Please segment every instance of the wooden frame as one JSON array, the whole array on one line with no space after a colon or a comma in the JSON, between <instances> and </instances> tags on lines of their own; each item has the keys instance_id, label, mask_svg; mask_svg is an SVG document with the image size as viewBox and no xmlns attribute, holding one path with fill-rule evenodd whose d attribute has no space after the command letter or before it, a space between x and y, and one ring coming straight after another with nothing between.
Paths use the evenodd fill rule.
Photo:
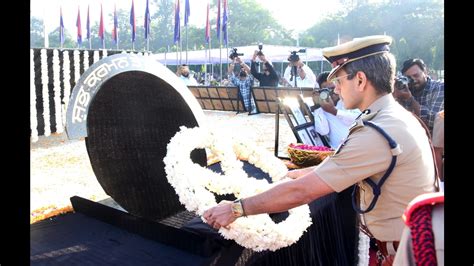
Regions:
<instances>
[{"instance_id":1,"label":"wooden frame","mask_svg":"<svg viewBox=\"0 0 474 266\"><path fill-rule=\"evenodd\" d=\"M296 97L287 97L283 99L279 97L277 100L278 106L276 114L275 146L275 157L284 158L278 154L279 141L279 117L280 113L283 113L298 142L310 145L331 147L326 137L319 134L315 129L313 116L303 99L303 95L299 95Z\"/></svg>"}]
</instances>

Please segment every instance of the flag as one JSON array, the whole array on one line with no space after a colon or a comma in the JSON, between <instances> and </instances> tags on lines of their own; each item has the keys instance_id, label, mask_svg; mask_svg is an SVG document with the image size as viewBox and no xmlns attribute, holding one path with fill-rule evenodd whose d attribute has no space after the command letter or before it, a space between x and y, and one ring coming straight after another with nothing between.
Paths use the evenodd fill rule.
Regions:
<instances>
[{"instance_id":1,"label":"flag","mask_svg":"<svg viewBox=\"0 0 474 266\"><path fill-rule=\"evenodd\" d=\"M90 23L89 10L89 6L88 4L87 15L86 27L87 35L87 39L90 40Z\"/></svg>"},{"instance_id":2,"label":"flag","mask_svg":"<svg viewBox=\"0 0 474 266\"><path fill-rule=\"evenodd\" d=\"M190 11L190 9L189 0L185 0L185 7L184 22L184 26L187 26L189 21Z\"/></svg>"},{"instance_id":3,"label":"flag","mask_svg":"<svg viewBox=\"0 0 474 266\"><path fill-rule=\"evenodd\" d=\"M179 15L180 11L180 5L179 0L176 0L175 5L175 19L174 36L174 43L178 43L180 40L180 13Z\"/></svg>"},{"instance_id":4,"label":"flag","mask_svg":"<svg viewBox=\"0 0 474 266\"><path fill-rule=\"evenodd\" d=\"M78 45L81 45L82 43L82 35L81 22L80 13L80 9L78 6L78 12L76 24L77 28L77 41Z\"/></svg>"},{"instance_id":5,"label":"flag","mask_svg":"<svg viewBox=\"0 0 474 266\"><path fill-rule=\"evenodd\" d=\"M101 11L100 18L99 31L98 33L99 37L102 41L103 43L104 39L104 25L103 18L102 7L102 3L101 6Z\"/></svg>"},{"instance_id":6,"label":"flag","mask_svg":"<svg viewBox=\"0 0 474 266\"><path fill-rule=\"evenodd\" d=\"M209 15L209 11L210 7L208 2L207 7L206 23L205 34L205 39L207 44L209 44L210 40L210 28Z\"/></svg>"},{"instance_id":7,"label":"flag","mask_svg":"<svg viewBox=\"0 0 474 266\"><path fill-rule=\"evenodd\" d=\"M224 43L227 47L228 40L227 31L228 15L227 0L223 0L223 17L222 28Z\"/></svg>"},{"instance_id":8,"label":"flag","mask_svg":"<svg viewBox=\"0 0 474 266\"><path fill-rule=\"evenodd\" d=\"M136 27L135 18L134 5L134 1L132 0L132 5L130 13L130 24L132 29L131 38L132 42L136 41L135 40Z\"/></svg>"},{"instance_id":9,"label":"flag","mask_svg":"<svg viewBox=\"0 0 474 266\"><path fill-rule=\"evenodd\" d=\"M116 9L116 5L114 5L114 27L112 31L112 37L114 41L115 44L117 44L118 40L118 31L117 33L118 27L118 21Z\"/></svg>"},{"instance_id":10,"label":"flag","mask_svg":"<svg viewBox=\"0 0 474 266\"><path fill-rule=\"evenodd\" d=\"M150 25L151 21L149 9L149 1L147 0L146 3L145 17L144 21L145 35L145 39L148 39L148 37L150 33Z\"/></svg>"},{"instance_id":11,"label":"flag","mask_svg":"<svg viewBox=\"0 0 474 266\"><path fill-rule=\"evenodd\" d=\"M216 35L219 40L220 40L220 32L221 28L220 19L220 0L217 0L217 5L218 11L217 15L216 30L217 31Z\"/></svg>"},{"instance_id":12,"label":"flag","mask_svg":"<svg viewBox=\"0 0 474 266\"><path fill-rule=\"evenodd\" d=\"M60 44L63 45L64 43L64 28L62 12L62 7L60 7L60 23L59 32Z\"/></svg>"}]
</instances>

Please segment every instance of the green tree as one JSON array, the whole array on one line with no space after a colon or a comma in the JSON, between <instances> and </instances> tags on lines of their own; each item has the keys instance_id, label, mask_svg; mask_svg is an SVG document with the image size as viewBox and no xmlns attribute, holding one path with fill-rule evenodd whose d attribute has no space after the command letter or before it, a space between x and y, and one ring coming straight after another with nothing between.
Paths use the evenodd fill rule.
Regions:
<instances>
[{"instance_id":1,"label":"green tree","mask_svg":"<svg viewBox=\"0 0 474 266\"><path fill-rule=\"evenodd\" d=\"M30 47L35 48L39 48L44 46L43 27L43 20L39 19L35 17L32 17L30 21Z\"/></svg>"},{"instance_id":2,"label":"green tree","mask_svg":"<svg viewBox=\"0 0 474 266\"><path fill-rule=\"evenodd\" d=\"M345 1L346 7L345 11L325 18L302 34L300 41L302 46L319 47L333 46L337 44L337 37L339 32L341 42L357 37L379 34L386 34L392 36L394 40L391 48L397 59L398 66L406 59L416 57L422 58L431 68L444 68L444 12L443 1L437 0L407 1L401 0L399 1L387 1L376 4L369 4L365 1Z\"/></svg>"}]
</instances>

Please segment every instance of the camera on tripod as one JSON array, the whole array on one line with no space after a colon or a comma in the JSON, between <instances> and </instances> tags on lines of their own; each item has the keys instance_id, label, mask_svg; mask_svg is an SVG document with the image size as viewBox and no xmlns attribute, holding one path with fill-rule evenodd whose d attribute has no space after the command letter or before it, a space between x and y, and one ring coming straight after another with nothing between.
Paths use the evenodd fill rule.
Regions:
<instances>
[{"instance_id":1,"label":"camera on tripod","mask_svg":"<svg viewBox=\"0 0 474 266\"><path fill-rule=\"evenodd\" d=\"M292 51L289 57L288 56L288 61L292 62L296 62L300 60L298 53L306 53L306 49L304 48L302 49L297 50L299 51Z\"/></svg>"},{"instance_id":2,"label":"camera on tripod","mask_svg":"<svg viewBox=\"0 0 474 266\"><path fill-rule=\"evenodd\" d=\"M262 43L259 43L258 46L259 51L257 53L258 56L262 56L263 55L262 51L263 45Z\"/></svg>"},{"instance_id":3,"label":"camera on tripod","mask_svg":"<svg viewBox=\"0 0 474 266\"><path fill-rule=\"evenodd\" d=\"M232 48L231 52L229 56L230 59L235 60L233 59L239 56L243 56L244 55L243 53L239 53L237 52L237 48Z\"/></svg>"}]
</instances>

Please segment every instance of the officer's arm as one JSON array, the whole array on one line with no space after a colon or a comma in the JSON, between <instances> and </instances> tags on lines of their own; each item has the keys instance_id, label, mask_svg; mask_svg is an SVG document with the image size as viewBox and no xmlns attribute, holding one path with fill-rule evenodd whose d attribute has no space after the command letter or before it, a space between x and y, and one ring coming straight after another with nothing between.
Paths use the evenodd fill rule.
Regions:
<instances>
[{"instance_id":1,"label":"officer's arm","mask_svg":"<svg viewBox=\"0 0 474 266\"><path fill-rule=\"evenodd\" d=\"M311 201L335 191L330 187L313 171L309 171L300 177L280 184L264 192L251 197L242 199L242 204L246 215L251 215L263 213L275 213L282 212L301 205L310 203Z\"/></svg>"}]
</instances>

